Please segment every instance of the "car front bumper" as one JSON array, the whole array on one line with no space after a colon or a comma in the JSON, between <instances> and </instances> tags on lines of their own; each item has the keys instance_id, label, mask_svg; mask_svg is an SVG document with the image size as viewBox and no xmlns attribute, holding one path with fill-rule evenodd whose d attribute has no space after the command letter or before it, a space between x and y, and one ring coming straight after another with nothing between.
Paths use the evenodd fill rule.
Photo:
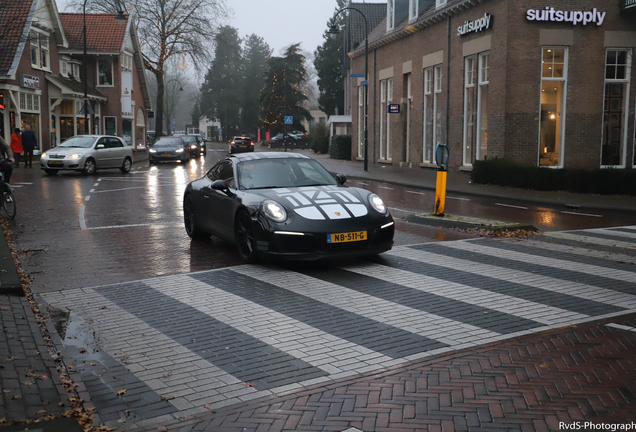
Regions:
<instances>
[{"instance_id":1,"label":"car front bumper","mask_svg":"<svg viewBox=\"0 0 636 432\"><path fill-rule=\"evenodd\" d=\"M77 159L62 159L40 158L40 168L50 170L82 170L84 166L85 161L86 157L82 157Z\"/></svg>"},{"instance_id":2,"label":"car front bumper","mask_svg":"<svg viewBox=\"0 0 636 432\"><path fill-rule=\"evenodd\" d=\"M162 153L156 152L158 153L149 153L149 161L154 162L168 162L185 161L188 157L186 152L180 153Z\"/></svg>"}]
</instances>

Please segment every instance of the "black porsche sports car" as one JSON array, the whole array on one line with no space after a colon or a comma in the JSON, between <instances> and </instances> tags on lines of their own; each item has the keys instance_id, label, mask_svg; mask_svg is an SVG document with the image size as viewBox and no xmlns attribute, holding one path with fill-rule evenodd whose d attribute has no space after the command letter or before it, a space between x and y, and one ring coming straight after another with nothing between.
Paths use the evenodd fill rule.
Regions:
<instances>
[{"instance_id":1,"label":"black porsche sports car","mask_svg":"<svg viewBox=\"0 0 636 432\"><path fill-rule=\"evenodd\" d=\"M365 189L345 186L346 177L338 173L335 180L318 162L307 156L294 153L264 152L232 155L214 165L205 176L188 184L184 194L184 221L187 234L193 238L214 235L235 243L242 260L252 262L261 256L301 260L329 259L377 254L390 250L393 244L394 222L386 206L380 197Z\"/></svg>"}]
</instances>

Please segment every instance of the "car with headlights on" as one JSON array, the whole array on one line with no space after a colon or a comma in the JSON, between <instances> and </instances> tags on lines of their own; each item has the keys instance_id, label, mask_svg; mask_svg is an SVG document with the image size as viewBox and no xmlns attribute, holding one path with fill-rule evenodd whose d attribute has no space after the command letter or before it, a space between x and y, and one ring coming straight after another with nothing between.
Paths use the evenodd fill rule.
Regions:
<instances>
[{"instance_id":1,"label":"car with headlights on","mask_svg":"<svg viewBox=\"0 0 636 432\"><path fill-rule=\"evenodd\" d=\"M182 137L169 136L167 137L160 137L149 149L149 164L153 164L161 162L176 162L185 163L190 161L191 153Z\"/></svg>"},{"instance_id":2,"label":"car with headlights on","mask_svg":"<svg viewBox=\"0 0 636 432\"><path fill-rule=\"evenodd\" d=\"M40 167L47 175L55 175L61 171L68 170L77 171L87 174L92 174L98 170L109 168L119 168L123 173L127 173L131 170L133 162L132 150L121 138L114 136L92 135L79 135L67 139L58 146L43 153L40 158Z\"/></svg>"},{"instance_id":3,"label":"car with headlights on","mask_svg":"<svg viewBox=\"0 0 636 432\"><path fill-rule=\"evenodd\" d=\"M346 178L340 174L334 177L314 159L302 154L278 152L262 152L231 155L215 164L203 177L188 184L184 193L183 203L185 228L188 235L193 238L214 235L235 244L241 258L246 262L253 262L259 258L276 258L294 260L336 259L378 254L392 249L394 233L394 222L387 207L379 196L365 189L345 186Z\"/></svg>"},{"instance_id":4,"label":"car with headlights on","mask_svg":"<svg viewBox=\"0 0 636 432\"><path fill-rule=\"evenodd\" d=\"M232 154L244 152L254 152L255 147L254 143L250 137L246 136L235 136L229 144L229 153Z\"/></svg>"},{"instance_id":5,"label":"car with headlights on","mask_svg":"<svg viewBox=\"0 0 636 432\"><path fill-rule=\"evenodd\" d=\"M172 137L179 137L183 139L192 157L197 157L201 155L206 155L207 151L205 145L205 144L201 138L193 134L173 134Z\"/></svg>"}]
</instances>

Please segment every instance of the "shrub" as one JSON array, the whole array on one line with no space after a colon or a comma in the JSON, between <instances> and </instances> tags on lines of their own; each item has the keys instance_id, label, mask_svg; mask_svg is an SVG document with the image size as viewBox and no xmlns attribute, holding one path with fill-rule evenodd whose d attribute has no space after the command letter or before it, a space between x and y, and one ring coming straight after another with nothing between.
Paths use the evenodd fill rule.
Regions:
<instances>
[{"instance_id":1,"label":"shrub","mask_svg":"<svg viewBox=\"0 0 636 432\"><path fill-rule=\"evenodd\" d=\"M329 149L329 130L326 124L322 123L318 123L311 127L309 134L307 137L308 143L315 153L327 153Z\"/></svg>"},{"instance_id":2,"label":"shrub","mask_svg":"<svg viewBox=\"0 0 636 432\"><path fill-rule=\"evenodd\" d=\"M545 191L563 191L579 193L590 193L606 195L636 195L636 171L632 170L604 169L551 169L525 165L505 159L496 158L489 160L475 161L471 177L472 182L478 184L489 184Z\"/></svg>"},{"instance_id":3,"label":"shrub","mask_svg":"<svg viewBox=\"0 0 636 432\"><path fill-rule=\"evenodd\" d=\"M330 157L336 159L351 160L351 136L347 135L334 135L332 138L330 147L329 149Z\"/></svg>"}]
</instances>

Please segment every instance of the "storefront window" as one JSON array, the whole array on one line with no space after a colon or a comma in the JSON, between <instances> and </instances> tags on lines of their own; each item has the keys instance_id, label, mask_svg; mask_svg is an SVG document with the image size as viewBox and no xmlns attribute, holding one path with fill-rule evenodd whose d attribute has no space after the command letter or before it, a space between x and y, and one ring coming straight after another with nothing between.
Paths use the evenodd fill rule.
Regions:
<instances>
[{"instance_id":1,"label":"storefront window","mask_svg":"<svg viewBox=\"0 0 636 432\"><path fill-rule=\"evenodd\" d=\"M117 117L104 117L104 134L107 135L113 135L113 136L117 135L116 118Z\"/></svg>"},{"instance_id":2,"label":"storefront window","mask_svg":"<svg viewBox=\"0 0 636 432\"><path fill-rule=\"evenodd\" d=\"M435 116L435 122L434 126L435 134L433 138L433 146L442 141L443 134L442 129L442 108L441 104L442 84L442 77L443 77L441 64L434 67L435 85L434 94Z\"/></svg>"},{"instance_id":3,"label":"storefront window","mask_svg":"<svg viewBox=\"0 0 636 432\"><path fill-rule=\"evenodd\" d=\"M358 107L358 148L357 153L358 157L362 157L363 153L364 137L364 86L359 86L358 89L358 102L359 100Z\"/></svg>"},{"instance_id":4,"label":"storefront window","mask_svg":"<svg viewBox=\"0 0 636 432\"><path fill-rule=\"evenodd\" d=\"M40 114L31 114L22 112L21 117L22 129L25 125L29 125L31 129L35 134L37 141L37 148L40 149L42 148L41 138L40 123Z\"/></svg>"},{"instance_id":5,"label":"storefront window","mask_svg":"<svg viewBox=\"0 0 636 432\"><path fill-rule=\"evenodd\" d=\"M122 122L122 137L127 144L127 145L132 146L133 142L132 131L132 120L128 119L123 119Z\"/></svg>"},{"instance_id":6,"label":"storefront window","mask_svg":"<svg viewBox=\"0 0 636 432\"><path fill-rule=\"evenodd\" d=\"M476 112L475 108L476 100L475 76L476 72L476 59L474 56L465 59L465 82L464 105L464 136L463 159L463 166L472 166L475 120Z\"/></svg>"},{"instance_id":7,"label":"storefront window","mask_svg":"<svg viewBox=\"0 0 636 432\"><path fill-rule=\"evenodd\" d=\"M380 151L380 160L391 161L390 144L391 143L390 136L390 116L388 113L388 106L391 102L393 97L393 78L388 78L388 79L381 81L381 128Z\"/></svg>"},{"instance_id":8,"label":"storefront window","mask_svg":"<svg viewBox=\"0 0 636 432\"><path fill-rule=\"evenodd\" d=\"M434 129L434 116L435 108L433 92L433 68L428 68L424 70L424 99L423 144L423 162L428 163L432 163L432 153Z\"/></svg>"},{"instance_id":9,"label":"storefront window","mask_svg":"<svg viewBox=\"0 0 636 432\"><path fill-rule=\"evenodd\" d=\"M541 110L540 123L540 134L539 165L547 167L561 167L562 163L565 116L564 107L566 99L565 95L567 87L567 49L556 47L543 47L542 60Z\"/></svg>"},{"instance_id":10,"label":"storefront window","mask_svg":"<svg viewBox=\"0 0 636 432\"><path fill-rule=\"evenodd\" d=\"M601 166L625 167L625 151L628 114L631 55L631 50L607 50L606 54L603 129L603 137L601 155Z\"/></svg>"},{"instance_id":11,"label":"storefront window","mask_svg":"<svg viewBox=\"0 0 636 432\"><path fill-rule=\"evenodd\" d=\"M479 71L478 104L478 119L477 121L479 129L478 133L477 156L477 160L483 160L487 158L488 119L488 104L489 74L489 53L484 53L479 56Z\"/></svg>"}]
</instances>

